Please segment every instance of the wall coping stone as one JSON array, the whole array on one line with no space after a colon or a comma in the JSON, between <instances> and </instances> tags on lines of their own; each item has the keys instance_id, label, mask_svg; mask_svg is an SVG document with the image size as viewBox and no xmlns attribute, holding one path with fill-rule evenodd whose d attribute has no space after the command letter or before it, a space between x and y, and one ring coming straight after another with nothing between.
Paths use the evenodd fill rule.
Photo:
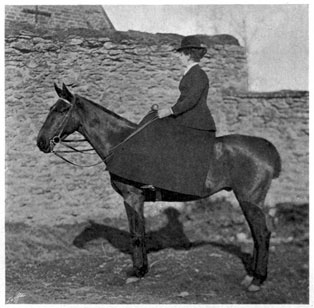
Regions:
<instances>
[{"instance_id":1,"label":"wall coping stone","mask_svg":"<svg viewBox=\"0 0 314 308\"><path fill-rule=\"evenodd\" d=\"M15 22L17 23L10 24L10 27L6 27L5 32L5 41L13 37L40 37L44 39L48 39L62 41L67 41L74 38L99 38L110 38L111 41L115 43L122 43L126 44L131 41L141 45L160 45L167 44L175 47L179 46L183 36L178 34L168 33L158 33L154 34L150 33L131 30L127 31L99 30L84 28L72 28L66 29L54 28L54 29L35 26L27 23ZM212 35L214 36L196 34L207 47L211 48L215 46L218 47L222 45L236 46L240 46L238 40L233 36L226 34Z\"/></svg>"},{"instance_id":2,"label":"wall coping stone","mask_svg":"<svg viewBox=\"0 0 314 308\"><path fill-rule=\"evenodd\" d=\"M229 99L233 97L236 98L269 98L267 99L274 98L295 98L308 97L309 95L309 91L295 90L284 90L269 92L238 92L232 91L228 93L228 89L223 90L223 98Z\"/></svg>"}]
</instances>

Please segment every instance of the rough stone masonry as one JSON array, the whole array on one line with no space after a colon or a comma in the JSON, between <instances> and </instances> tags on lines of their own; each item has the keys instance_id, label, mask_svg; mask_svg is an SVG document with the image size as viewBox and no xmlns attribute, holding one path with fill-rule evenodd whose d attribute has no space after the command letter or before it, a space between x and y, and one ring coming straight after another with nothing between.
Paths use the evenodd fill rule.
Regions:
<instances>
[{"instance_id":1,"label":"rough stone masonry","mask_svg":"<svg viewBox=\"0 0 314 308\"><path fill-rule=\"evenodd\" d=\"M53 156L41 153L36 146L36 137L50 106L58 99L52 83L72 85L72 91L88 98L137 123L149 110L151 105L156 103L163 107L174 104L179 94L177 87L182 73L179 61L173 54L174 43L180 42L180 36L174 35L148 34L131 32L112 35L84 35L82 30L56 33L24 30L6 34L5 46L6 188L6 220L11 221L25 220L31 224L35 219L41 223L71 223L99 217L114 217L124 213L122 200L110 187L104 165L91 168L79 168L68 165ZM272 93L248 93L246 88L247 82L247 63L244 48L235 43L219 41L207 39L208 53L201 64L209 76L210 88L208 103L216 120L219 135L230 133L241 133L265 137L275 144L282 156L283 168L281 179L274 181L267 200L268 206L280 202L290 202L299 203L308 202L308 92L298 91L283 91ZM97 155L89 155L84 162L94 162L98 160ZM83 161L76 155L70 159ZM40 213L46 212L44 219Z\"/></svg>"}]
</instances>

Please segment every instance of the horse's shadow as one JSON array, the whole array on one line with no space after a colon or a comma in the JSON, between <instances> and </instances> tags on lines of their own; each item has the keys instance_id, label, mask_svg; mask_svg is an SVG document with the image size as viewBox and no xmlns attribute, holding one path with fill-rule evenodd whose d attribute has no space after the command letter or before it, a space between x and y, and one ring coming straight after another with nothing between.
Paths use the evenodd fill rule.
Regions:
<instances>
[{"instance_id":1,"label":"horse's shadow","mask_svg":"<svg viewBox=\"0 0 314 308\"><path fill-rule=\"evenodd\" d=\"M169 207L164 212L167 216L168 221L167 225L155 231L151 231L146 234L146 249L147 253L152 252L156 252L168 248L172 248L178 250L186 250L207 245L211 245L236 256L241 260L247 272L250 273L251 271L252 258L250 254L243 253L239 247L233 244L210 241L201 241L191 242L185 234L182 223L178 219L180 212L174 208ZM73 244L79 248L83 248L85 244L93 240L101 238L105 239L113 246L123 253L130 254L132 253L131 236L129 232L105 225L100 224L90 221L90 226L87 227L74 239Z\"/></svg>"}]
</instances>

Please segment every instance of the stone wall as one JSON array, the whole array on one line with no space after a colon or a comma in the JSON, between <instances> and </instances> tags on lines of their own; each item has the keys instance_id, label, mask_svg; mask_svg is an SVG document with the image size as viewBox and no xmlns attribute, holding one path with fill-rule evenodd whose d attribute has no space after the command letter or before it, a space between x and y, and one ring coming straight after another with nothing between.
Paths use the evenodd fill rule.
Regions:
<instances>
[{"instance_id":1,"label":"stone wall","mask_svg":"<svg viewBox=\"0 0 314 308\"><path fill-rule=\"evenodd\" d=\"M240 133L264 137L273 143L277 148L281 156L282 162L282 172L279 180L274 180L267 199L267 203L290 202L299 203L308 202L309 194L309 93L306 91L278 91L280 92L258 93L231 93L223 96L223 104L220 110L222 115L221 120L226 125L221 133Z\"/></svg>"},{"instance_id":2,"label":"stone wall","mask_svg":"<svg viewBox=\"0 0 314 308\"><path fill-rule=\"evenodd\" d=\"M99 217L113 217L124 213L122 201L108 184L108 175L105 171L105 166L89 168L79 168L68 165L54 156L41 153L36 146L36 136L48 112L48 108L56 101L57 97L53 87L53 83L73 85L72 91L90 99L137 123L149 110L151 105L156 103L163 107L174 104L179 94L177 87L182 74L180 63L172 51L175 43L180 42L180 35L155 35L131 32L112 35L85 35L81 30L79 36L71 32L61 35L50 32L39 35L35 33L7 33L5 48L6 143L6 213L8 221L22 221L30 223L55 224L80 222ZM270 195L271 202L287 201L300 202L308 199L307 191L307 160L308 152L307 125L308 97L306 93L293 92L293 95L281 94L269 94L263 96L227 94L228 89L246 90L247 78L247 65L244 48L236 44L230 43L223 44L216 38L206 40L209 47L207 56L200 63L210 78L210 90L208 103L216 120L219 134L231 132L242 132L261 136L273 141L283 156L283 180L277 181ZM96 162L99 158L91 155L82 159L88 163ZM70 159L81 160L76 154ZM147 211L157 207L148 206Z\"/></svg>"}]
</instances>

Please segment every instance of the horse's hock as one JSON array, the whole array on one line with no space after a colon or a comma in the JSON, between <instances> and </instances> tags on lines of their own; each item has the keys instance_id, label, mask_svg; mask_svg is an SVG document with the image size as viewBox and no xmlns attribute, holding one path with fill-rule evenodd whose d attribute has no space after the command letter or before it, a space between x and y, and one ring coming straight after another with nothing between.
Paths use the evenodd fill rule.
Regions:
<instances>
[{"instance_id":1,"label":"horse's hock","mask_svg":"<svg viewBox=\"0 0 314 308\"><path fill-rule=\"evenodd\" d=\"M6 138L6 213L8 221L36 221L42 224L54 224L71 223L90 219L119 216L124 211L122 201L110 187L105 166L83 169L68 165L52 156L45 156L36 148L36 136L43 122L49 106L55 102L56 96L52 83L72 85L77 93L89 98L123 116L137 122L149 111L152 104L156 103L161 107L173 105L178 96L178 82L181 76L180 64L172 52L174 45L180 41L181 37L177 35L137 33L132 31L128 32L105 33L88 30L49 31L18 28L6 32L5 42ZM219 135L230 133L240 133L264 137L273 143L281 154L282 162L282 173L280 179L273 182L266 202L270 205L281 202L293 202L297 204L308 202L308 91L283 91L267 93L250 93L246 92L247 76L247 64L244 48L238 45L236 40L224 37L205 37L208 48L208 52L202 64L210 79L210 90L208 102L216 121ZM88 156L89 163L98 157Z\"/></svg>"}]
</instances>

